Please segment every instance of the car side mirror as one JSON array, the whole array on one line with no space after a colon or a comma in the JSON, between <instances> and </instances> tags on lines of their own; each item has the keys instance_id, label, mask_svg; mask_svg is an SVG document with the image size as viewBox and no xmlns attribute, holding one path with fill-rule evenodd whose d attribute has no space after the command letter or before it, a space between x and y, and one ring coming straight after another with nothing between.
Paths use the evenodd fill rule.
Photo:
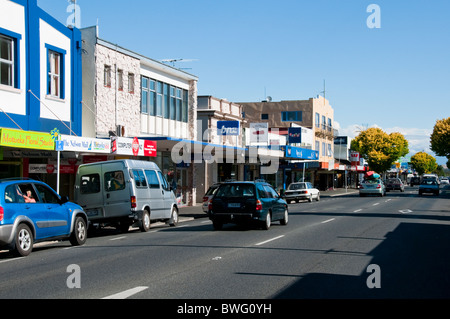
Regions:
<instances>
[{"instance_id":1,"label":"car side mirror","mask_svg":"<svg viewBox=\"0 0 450 319\"><path fill-rule=\"evenodd\" d=\"M69 202L69 200L68 196L61 196L60 201L59 199L59 204L62 205L68 202Z\"/></svg>"}]
</instances>

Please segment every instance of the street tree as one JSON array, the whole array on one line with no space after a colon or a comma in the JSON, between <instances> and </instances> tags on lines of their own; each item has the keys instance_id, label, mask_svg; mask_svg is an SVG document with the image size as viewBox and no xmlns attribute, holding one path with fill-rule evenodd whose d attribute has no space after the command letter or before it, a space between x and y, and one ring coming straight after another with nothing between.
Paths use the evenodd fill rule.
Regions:
<instances>
[{"instance_id":1,"label":"street tree","mask_svg":"<svg viewBox=\"0 0 450 319\"><path fill-rule=\"evenodd\" d=\"M438 166L434 157L424 152L419 152L417 153L411 157L411 163L412 167L416 170L419 175L430 173L434 172L437 168Z\"/></svg>"},{"instance_id":2,"label":"street tree","mask_svg":"<svg viewBox=\"0 0 450 319\"><path fill-rule=\"evenodd\" d=\"M398 160L409 153L409 147L408 142L401 133L396 132L394 133L388 134L379 128L370 128L363 131L352 141L351 146L352 150L359 152L364 159L368 162L370 169L371 169L380 173L387 171Z\"/></svg>"},{"instance_id":3,"label":"street tree","mask_svg":"<svg viewBox=\"0 0 450 319\"><path fill-rule=\"evenodd\" d=\"M450 117L445 119L439 120L435 124L433 132L431 136L431 149L437 156L441 156L446 157L450 162Z\"/></svg>"}]
</instances>

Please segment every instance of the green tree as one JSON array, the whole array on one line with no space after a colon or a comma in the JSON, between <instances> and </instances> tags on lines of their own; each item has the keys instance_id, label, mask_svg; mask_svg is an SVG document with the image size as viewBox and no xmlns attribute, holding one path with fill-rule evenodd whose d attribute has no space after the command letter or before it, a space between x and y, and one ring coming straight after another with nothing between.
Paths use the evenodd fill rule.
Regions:
<instances>
[{"instance_id":1,"label":"green tree","mask_svg":"<svg viewBox=\"0 0 450 319\"><path fill-rule=\"evenodd\" d=\"M438 120L435 125L433 132L431 136L431 150L436 153L437 156L441 156L446 157L450 162L450 117L446 119Z\"/></svg>"},{"instance_id":2,"label":"green tree","mask_svg":"<svg viewBox=\"0 0 450 319\"><path fill-rule=\"evenodd\" d=\"M370 169L371 169L380 173L387 171L401 157L407 155L409 152L408 142L401 133L397 133L388 134L379 128L370 128L364 131L363 131L352 141L351 146L352 150L358 151L364 159L368 162Z\"/></svg>"},{"instance_id":3,"label":"green tree","mask_svg":"<svg viewBox=\"0 0 450 319\"><path fill-rule=\"evenodd\" d=\"M434 157L424 152L421 152L417 153L411 157L411 164L416 171L420 175L424 174L431 173L436 170L438 166Z\"/></svg>"}]
</instances>

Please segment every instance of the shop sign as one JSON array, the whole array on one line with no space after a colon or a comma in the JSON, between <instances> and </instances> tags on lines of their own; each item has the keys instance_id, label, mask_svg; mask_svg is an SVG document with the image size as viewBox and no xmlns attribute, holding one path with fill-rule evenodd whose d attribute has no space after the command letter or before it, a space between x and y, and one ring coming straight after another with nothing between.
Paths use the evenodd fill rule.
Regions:
<instances>
[{"instance_id":1,"label":"shop sign","mask_svg":"<svg viewBox=\"0 0 450 319\"><path fill-rule=\"evenodd\" d=\"M288 141L289 144L298 144L302 143L302 128L300 127L290 127L288 131L289 140Z\"/></svg>"},{"instance_id":2,"label":"shop sign","mask_svg":"<svg viewBox=\"0 0 450 319\"><path fill-rule=\"evenodd\" d=\"M1 129L1 133L0 144L2 146L8 147L21 148L43 150L55 150L55 144L52 138L51 134L45 133L27 131L23 131L10 129Z\"/></svg>"},{"instance_id":3,"label":"shop sign","mask_svg":"<svg viewBox=\"0 0 450 319\"><path fill-rule=\"evenodd\" d=\"M250 123L250 144L253 145L259 143L268 143L269 139L269 124L267 123Z\"/></svg>"},{"instance_id":4,"label":"shop sign","mask_svg":"<svg viewBox=\"0 0 450 319\"><path fill-rule=\"evenodd\" d=\"M296 159L311 160L318 160L319 158L319 153L316 151L308 149L300 148L296 147L286 146L286 152L285 156L288 158Z\"/></svg>"},{"instance_id":5,"label":"shop sign","mask_svg":"<svg viewBox=\"0 0 450 319\"><path fill-rule=\"evenodd\" d=\"M111 150L113 154L118 155L138 156L155 157L157 156L156 149L157 151L157 142L154 141L140 140L137 138L132 138L113 137L111 140Z\"/></svg>"},{"instance_id":6,"label":"shop sign","mask_svg":"<svg viewBox=\"0 0 450 319\"><path fill-rule=\"evenodd\" d=\"M217 134L220 136L236 136L240 135L240 122L238 121L218 121L217 124Z\"/></svg>"},{"instance_id":7,"label":"shop sign","mask_svg":"<svg viewBox=\"0 0 450 319\"><path fill-rule=\"evenodd\" d=\"M32 174L56 174L57 170L57 169L56 165L52 164L29 164L29 173ZM60 165L60 173L63 174L75 174L77 170L78 165Z\"/></svg>"},{"instance_id":8,"label":"shop sign","mask_svg":"<svg viewBox=\"0 0 450 319\"><path fill-rule=\"evenodd\" d=\"M63 145L63 150L66 151L82 152L99 153L104 153L109 154L111 151L111 144L110 140L99 139L93 138L77 137L75 136L61 135L61 140L64 144Z\"/></svg>"}]
</instances>

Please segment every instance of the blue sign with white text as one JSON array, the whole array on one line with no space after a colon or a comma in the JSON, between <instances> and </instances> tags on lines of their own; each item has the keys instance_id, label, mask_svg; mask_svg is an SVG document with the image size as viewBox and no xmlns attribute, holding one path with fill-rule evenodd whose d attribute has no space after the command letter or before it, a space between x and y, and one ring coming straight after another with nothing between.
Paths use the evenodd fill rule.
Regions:
<instances>
[{"instance_id":1,"label":"blue sign with white text","mask_svg":"<svg viewBox=\"0 0 450 319\"><path fill-rule=\"evenodd\" d=\"M240 122L238 121L218 121L217 124L217 134L220 136L236 136L240 135Z\"/></svg>"},{"instance_id":2,"label":"blue sign with white text","mask_svg":"<svg viewBox=\"0 0 450 319\"><path fill-rule=\"evenodd\" d=\"M288 158L296 159L311 160L318 160L319 158L319 152L313 150L296 147L286 146L285 157Z\"/></svg>"}]
</instances>

